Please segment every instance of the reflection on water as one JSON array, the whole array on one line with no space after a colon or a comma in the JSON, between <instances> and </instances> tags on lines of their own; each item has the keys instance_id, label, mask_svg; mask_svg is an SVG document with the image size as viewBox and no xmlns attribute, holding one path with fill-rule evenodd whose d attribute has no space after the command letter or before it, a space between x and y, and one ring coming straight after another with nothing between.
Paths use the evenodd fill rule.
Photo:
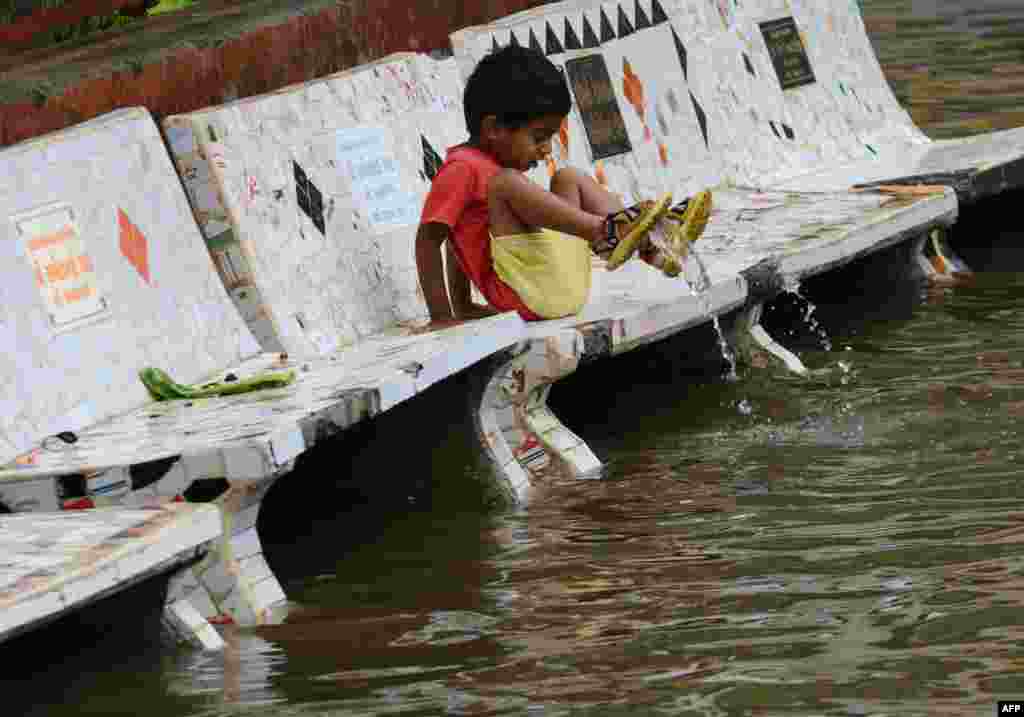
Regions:
<instances>
[{"instance_id":1,"label":"reflection on water","mask_svg":"<svg viewBox=\"0 0 1024 717\"><path fill-rule=\"evenodd\" d=\"M1024 5L1016 0L865 0L863 4L866 23L877 53L896 94L907 107L915 122L934 138L946 138L1024 126Z\"/></svg>"},{"instance_id":2,"label":"reflection on water","mask_svg":"<svg viewBox=\"0 0 1024 717\"><path fill-rule=\"evenodd\" d=\"M302 488L297 509L284 508L267 550L297 606L285 625L254 630L224 629L229 648L221 656L159 646L154 620L139 634L114 631L77 640L55 631L15 646L24 652L64 640L80 653L13 668L5 656L5 714L308 715L656 714L691 715L991 715L996 699L1024 696L1024 486L1018 479L1024 454L1018 427L1024 412L1024 281L1021 242L1007 238L970 258L981 273L973 285L928 292L911 283L878 281L886 258L799 287L814 302L816 326L801 320L810 307L794 296L776 302L765 317L812 370L809 379L758 370L733 383L708 378L688 358L714 352L714 336L694 333L583 371L554 393L559 411L609 464L604 480L550 482L528 510L488 515L478 504L466 428L430 420L445 408L422 403L393 419L422 441L399 456L363 458L357 473L371 476L370 486L348 486L341 464ZM916 116L933 134L1024 123L1010 107L1023 6L1007 2L872 0L864 3L883 59ZM365 426L348 448L370 457L375 429ZM983 71L984 52L999 62Z\"/></svg>"}]
</instances>

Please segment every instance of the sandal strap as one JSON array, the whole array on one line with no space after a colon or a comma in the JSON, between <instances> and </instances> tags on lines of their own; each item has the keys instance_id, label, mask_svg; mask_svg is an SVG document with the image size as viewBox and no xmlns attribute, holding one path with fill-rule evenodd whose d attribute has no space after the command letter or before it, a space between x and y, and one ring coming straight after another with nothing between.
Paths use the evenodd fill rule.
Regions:
<instances>
[{"instance_id":1,"label":"sandal strap","mask_svg":"<svg viewBox=\"0 0 1024 717\"><path fill-rule=\"evenodd\" d=\"M616 215L617 213L608 214L605 220L605 241L609 249L613 249L619 244L619 238L616 229Z\"/></svg>"},{"instance_id":2,"label":"sandal strap","mask_svg":"<svg viewBox=\"0 0 1024 717\"><path fill-rule=\"evenodd\" d=\"M619 244L619 238L616 232L616 224L628 224L633 222L640 218L649 207L636 204L608 214L605 219L606 233L605 239L608 244L609 248L613 249Z\"/></svg>"}]
</instances>

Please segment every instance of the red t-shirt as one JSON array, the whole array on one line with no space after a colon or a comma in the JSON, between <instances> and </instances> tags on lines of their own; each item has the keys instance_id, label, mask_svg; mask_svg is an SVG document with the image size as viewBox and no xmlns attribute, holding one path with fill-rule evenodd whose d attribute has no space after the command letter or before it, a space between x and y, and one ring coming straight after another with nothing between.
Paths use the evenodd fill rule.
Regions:
<instances>
[{"instance_id":1,"label":"red t-shirt","mask_svg":"<svg viewBox=\"0 0 1024 717\"><path fill-rule=\"evenodd\" d=\"M478 149L462 145L447 149L445 161L434 179L426 200L421 217L421 223L437 222L448 226L451 232L455 254L464 272L483 295L490 305L502 311L517 311L524 320L537 320L541 318L528 309L516 292L499 278L494 270L490 245L488 195L489 180L502 168L491 156Z\"/></svg>"}]
</instances>

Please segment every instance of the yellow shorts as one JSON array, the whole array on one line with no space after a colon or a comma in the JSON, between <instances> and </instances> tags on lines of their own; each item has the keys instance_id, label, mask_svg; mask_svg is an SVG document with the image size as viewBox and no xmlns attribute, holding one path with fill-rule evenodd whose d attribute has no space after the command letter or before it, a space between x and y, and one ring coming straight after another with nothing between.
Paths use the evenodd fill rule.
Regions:
<instances>
[{"instance_id":1,"label":"yellow shorts","mask_svg":"<svg viewBox=\"0 0 1024 717\"><path fill-rule=\"evenodd\" d=\"M591 283L591 249L584 239L545 229L534 233L515 234L491 239L492 256L495 270L500 279L515 291L530 310L546 319L560 318L578 313L588 300Z\"/></svg>"}]
</instances>

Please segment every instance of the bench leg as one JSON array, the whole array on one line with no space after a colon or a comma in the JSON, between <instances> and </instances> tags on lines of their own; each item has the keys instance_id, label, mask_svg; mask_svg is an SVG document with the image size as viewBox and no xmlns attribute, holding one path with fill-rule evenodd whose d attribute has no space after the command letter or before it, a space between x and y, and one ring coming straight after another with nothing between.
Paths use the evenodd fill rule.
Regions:
<instances>
[{"instance_id":1,"label":"bench leg","mask_svg":"<svg viewBox=\"0 0 1024 717\"><path fill-rule=\"evenodd\" d=\"M281 621L285 615L286 599L283 589L266 562L256 527L256 521L262 498L276 478L256 482L235 482L216 502L220 509L223 523L223 535L203 560L173 577L169 588L167 602L167 621L190 640L205 646L202 626L195 626L195 613L207 621L231 622L243 626L273 624Z\"/></svg>"},{"instance_id":2,"label":"bench leg","mask_svg":"<svg viewBox=\"0 0 1024 717\"><path fill-rule=\"evenodd\" d=\"M164 608L164 623L177 638L183 642L187 642L198 648L210 651L219 651L224 649L225 643L217 631L206 618L202 616L188 598L182 598L167 603ZM174 576L171 581L179 579L179 576ZM183 573L189 573L191 569L185 569Z\"/></svg>"},{"instance_id":3,"label":"bench leg","mask_svg":"<svg viewBox=\"0 0 1024 717\"><path fill-rule=\"evenodd\" d=\"M602 465L582 439L563 425L546 404L552 383L576 371L583 346L582 336L575 330L567 329L554 336L524 342L494 362L488 371L474 414L485 452L495 468L504 497L514 503L525 503L531 486L555 474L583 477L598 474Z\"/></svg>"},{"instance_id":4,"label":"bench leg","mask_svg":"<svg viewBox=\"0 0 1024 717\"><path fill-rule=\"evenodd\" d=\"M796 355L775 341L760 325L763 304L756 304L745 309L737 319L733 333L733 343L739 356L747 365L762 368L767 367L773 359L779 361L789 370L801 376L807 375L808 370Z\"/></svg>"},{"instance_id":5,"label":"bench leg","mask_svg":"<svg viewBox=\"0 0 1024 717\"><path fill-rule=\"evenodd\" d=\"M963 259L956 255L948 241L946 229L935 228L915 240L912 252L915 272L935 285L954 285L971 279L973 273Z\"/></svg>"}]
</instances>

